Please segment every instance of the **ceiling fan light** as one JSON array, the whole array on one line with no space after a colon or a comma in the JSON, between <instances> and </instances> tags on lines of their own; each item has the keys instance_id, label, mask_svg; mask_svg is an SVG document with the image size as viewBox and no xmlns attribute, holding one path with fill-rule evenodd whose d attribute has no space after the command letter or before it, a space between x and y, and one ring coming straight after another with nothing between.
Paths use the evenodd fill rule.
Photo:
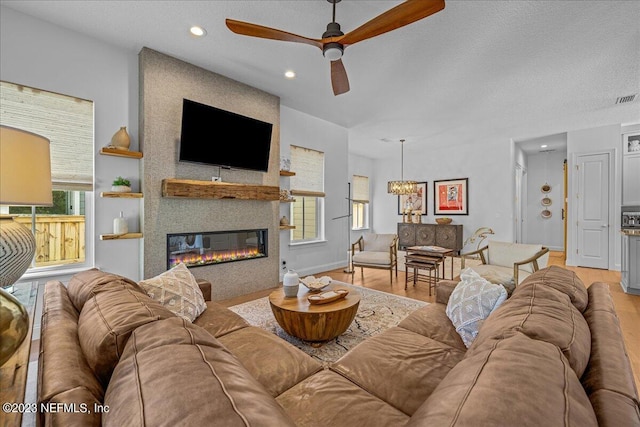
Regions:
<instances>
[{"instance_id":1,"label":"ceiling fan light","mask_svg":"<svg viewBox=\"0 0 640 427\"><path fill-rule=\"evenodd\" d=\"M343 52L343 46L339 43L335 42L331 42L326 44L323 48L323 55L331 61L335 61L341 59Z\"/></svg>"}]
</instances>

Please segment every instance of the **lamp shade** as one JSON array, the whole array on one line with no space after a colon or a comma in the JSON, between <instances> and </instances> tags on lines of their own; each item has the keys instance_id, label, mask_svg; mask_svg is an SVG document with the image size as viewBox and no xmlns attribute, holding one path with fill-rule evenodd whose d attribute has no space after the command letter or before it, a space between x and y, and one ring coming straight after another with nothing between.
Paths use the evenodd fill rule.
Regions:
<instances>
[{"instance_id":1,"label":"lamp shade","mask_svg":"<svg viewBox=\"0 0 640 427\"><path fill-rule=\"evenodd\" d=\"M50 141L45 137L26 131L2 125L0 129L0 204L18 206L52 206L52 190L50 152Z\"/></svg>"}]
</instances>

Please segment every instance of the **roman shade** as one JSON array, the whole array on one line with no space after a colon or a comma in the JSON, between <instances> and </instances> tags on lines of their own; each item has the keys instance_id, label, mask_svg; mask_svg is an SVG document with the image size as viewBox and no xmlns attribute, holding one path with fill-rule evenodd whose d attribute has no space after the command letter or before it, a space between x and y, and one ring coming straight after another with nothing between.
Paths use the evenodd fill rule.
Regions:
<instances>
[{"instance_id":1,"label":"roman shade","mask_svg":"<svg viewBox=\"0 0 640 427\"><path fill-rule=\"evenodd\" d=\"M354 202L365 203L369 203L369 179L365 176L353 175L353 195L352 197Z\"/></svg>"},{"instance_id":2,"label":"roman shade","mask_svg":"<svg viewBox=\"0 0 640 427\"><path fill-rule=\"evenodd\" d=\"M291 145L291 168L296 172L295 176L291 177L291 194L294 195L316 197L324 197L324 153L319 151Z\"/></svg>"},{"instance_id":3,"label":"roman shade","mask_svg":"<svg viewBox=\"0 0 640 427\"><path fill-rule=\"evenodd\" d=\"M93 102L68 96L2 81L0 85L0 97L2 105L2 114L0 118L0 124L42 135L50 140L51 171L53 190L62 190L93 191L93 159L94 155L93 126Z\"/></svg>"}]
</instances>

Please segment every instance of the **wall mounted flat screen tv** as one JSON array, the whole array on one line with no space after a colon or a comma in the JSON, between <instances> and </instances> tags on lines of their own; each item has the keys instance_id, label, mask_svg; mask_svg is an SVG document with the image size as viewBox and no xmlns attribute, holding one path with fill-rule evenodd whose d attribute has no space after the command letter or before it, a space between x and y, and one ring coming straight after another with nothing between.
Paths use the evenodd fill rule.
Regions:
<instances>
[{"instance_id":1,"label":"wall mounted flat screen tv","mask_svg":"<svg viewBox=\"0 0 640 427\"><path fill-rule=\"evenodd\" d=\"M190 100L184 98L183 105L179 157L180 161L191 162L219 166L225 168L234 168L267 172L268 168L272 130L272 124Z\"/></svg>"}]
</instances>

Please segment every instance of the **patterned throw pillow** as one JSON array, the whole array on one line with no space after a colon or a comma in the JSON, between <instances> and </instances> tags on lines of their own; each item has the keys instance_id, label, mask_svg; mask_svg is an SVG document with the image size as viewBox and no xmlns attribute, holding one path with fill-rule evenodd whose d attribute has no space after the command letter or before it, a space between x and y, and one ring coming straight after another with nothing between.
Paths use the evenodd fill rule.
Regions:
<instances>
[{"instance_id":1,"label":"patterned throw pillow","mask_svg":"<svg viewBox=\"0 0 640 427\"><path fill-rule=\"evenodd\" d=\"M153 278L140 281L139 283L151 298L161 303L168 309L176 314L192 322L206 309L206 304L202 292L199 287L195 278L188 269L185 264L181 263L171 269Z\"/></svg>"},{"instance_id":2,"label":"patterned throw pillow","mask_svg":"<svg viewBox=\"0 0 640 427\"><path fill-rule=\"evenodd\" d=\"M461 280L452 293L448 302L446 309L446 314L452 322L467 348L470 346L477 335L482 322L489 316L491 312L501 305L507 299L507 292L503 286L491 283L482 277L471 268L467 268L461 272L460 276Z\"/></svg>"}]
</instances>

